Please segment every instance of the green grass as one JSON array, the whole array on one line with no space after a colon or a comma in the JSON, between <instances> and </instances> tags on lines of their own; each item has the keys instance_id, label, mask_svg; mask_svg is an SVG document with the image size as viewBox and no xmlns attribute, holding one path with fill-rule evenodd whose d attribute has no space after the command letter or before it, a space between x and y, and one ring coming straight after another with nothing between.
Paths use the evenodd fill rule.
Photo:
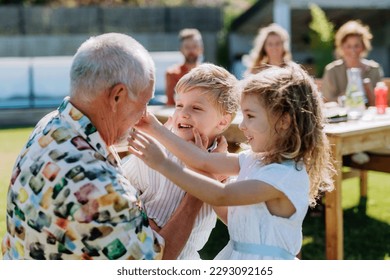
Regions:
<instances>
[{"instance_id":1,"label":"green grass","mask_svg":"<svg viewBox=\"0 0 390 280\"><path fill-rule=\"evenodd\" d=\"M374 172L369 172L368 193L368 201L360 201L359 196L358 178L343 180L342 197L342 204L344 211L344 259L352 259L377 260L390 259L390 174ZM5 222L6 195L12 170L16 157L23 146L32 130L32 128L19 128L15 129L0 129L0 241L6 231ZM308 215L304 222L303 229L304 237L302 251L302 259L325 259L325 236L324 217L311 217ZM225 226L220 222L218 222L201 254L203 259L213 259L216 254L224 247L228 240L228 234Z\"/></svg>"},{"instance_id":2,"label":"green grass","mask_svg":"<svg viewBox=\"0 0 390 280\"><path fill-rule=\"evenodd\" d=\"M12 170L17 156L22 148L25 144L29 136L32 131L32 128L18 128L16 129L1 129L0 132L0 239L1 241L6 229L5 217L6 209L6 196L8 188ZM2 255L0 249L0 258Z\"/></svg>"}]
</instances>

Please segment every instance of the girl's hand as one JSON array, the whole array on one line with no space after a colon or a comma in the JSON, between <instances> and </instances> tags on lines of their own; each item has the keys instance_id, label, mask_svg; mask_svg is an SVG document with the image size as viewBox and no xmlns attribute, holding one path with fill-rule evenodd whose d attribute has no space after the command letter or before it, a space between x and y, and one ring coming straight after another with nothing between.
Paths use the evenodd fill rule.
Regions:
<instances>
[{"instance_id":1,"label":"girl's hand","mask_svg":"<svg viewBox=\"0 0 390 280\"><path fill-rule=\"evenodd\" d=\"M129 152L133 154L142 160L150 167L158 171L160 167L162 167L167 159L166 155L159 145L158 145L156 140L146 134L139 131L134 130L130 135L128 139L129 145Z\"/></svg>"},{"instance_id":2,"label":"girl's hand","mask_svg":"<svg viewBox=\"0 0 390 280\"><path fill-rule=\"evenodd\" d=\"M156 135L157 133L158 128L162 125L156 117L151 113L147 111L145 114L139 121L135 126L135 128L139 130L147 133L151 135Z\"/></svg>"}]
</instances>

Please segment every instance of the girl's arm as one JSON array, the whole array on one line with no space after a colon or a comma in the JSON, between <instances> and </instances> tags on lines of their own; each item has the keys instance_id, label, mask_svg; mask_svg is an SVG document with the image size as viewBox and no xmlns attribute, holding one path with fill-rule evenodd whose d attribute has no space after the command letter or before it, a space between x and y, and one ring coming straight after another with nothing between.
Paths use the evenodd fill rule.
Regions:
<instances>
[{"instance_id":1,"label":"girl's arm","mask_svg":"<svg viewBox=\"0 0 390 280\"><path fill-rule=\"evenodd\" d=\"M132 139L129 140L130 144L129 151L144 161L148 165L161 173L179 187L203 201L212 205L218 206L237 205L247 205L284 197L284 194L272 186L261 181L255 180L250 180L237 182L226 185L181 166L178 165L168 159L164 153L151 137L143 134L135 133Z\"/></svg>"},{"instance_id":2,"label":"girl's arm","mask_svg":"<svg viewBox=\"0 0 390 280\"><path fill-rule=\"evenodd\" d=\"M209 153L200 149L194 145L180 138L165 127L156 119L154 115L147 113L139 122L136 127L138 129L147 133L155 138L187 165L195 169L202 170L213 174L236 175L239 171L239 163L237 154L229 153ZM200 141L200 134L194 129L194 136ZM134 132L130 135L136 134L138 132Z\"/></svg>"}]
</instances>

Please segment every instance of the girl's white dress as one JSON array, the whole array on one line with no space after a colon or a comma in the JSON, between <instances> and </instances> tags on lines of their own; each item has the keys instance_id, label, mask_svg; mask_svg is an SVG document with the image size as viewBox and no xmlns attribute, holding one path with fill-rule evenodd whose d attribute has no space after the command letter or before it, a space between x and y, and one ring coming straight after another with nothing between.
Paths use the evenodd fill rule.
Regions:
<instances>
[{"instance_id":1,"label":"girl's white dress","mask_svg":"<svg viewBox=\"0 0 390 280\"><path fill-rule=\"evenodd\" d=\"M302 241L302 226L304 218L308 209L309 197L309 177L303 164L298 165L298 171L294 161L287 161L280 164L270 164L264 166L255 154L248 150L239 154L240 172L236 181L249 180L257 180L265 182L271 185L284 193L290 200L296 208L296 212L288 218L283 218L270 214L265 203L243 206L232 206L228 208L228 228L230 237L230 241L226 246L214 259L294 259L301 249Z\"/></svg>"}]
</instances>

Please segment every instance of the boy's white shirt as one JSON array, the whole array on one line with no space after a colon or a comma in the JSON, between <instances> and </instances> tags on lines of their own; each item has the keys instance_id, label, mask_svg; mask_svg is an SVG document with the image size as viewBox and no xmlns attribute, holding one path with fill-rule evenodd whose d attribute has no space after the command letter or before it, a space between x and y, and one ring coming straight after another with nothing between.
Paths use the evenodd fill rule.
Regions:
<instances>
[{"instance_id":1,"label":"boy's white shirt","mask_svg":"<svg viewBox=\"0 0 390 280\"><path fill-rule=\"evenodd\" d=\"M123 170L125 175L134 187L140 191L140 199L143 203L149 218L154 220L159 227L163 227L167 222L179 205L185 194L186 193L158 172L150 168L141 160L134 156L130 155L122 160ZM178 258L179 259L200 259L198 251L202 249L210 236L212 230L215 226L217 217L211 206L204 203L195 221L194 226L187 242ZM169 159L180 165L184 165L181 161L171 153L164 148Z\"/></svg>"}]
</instances>

